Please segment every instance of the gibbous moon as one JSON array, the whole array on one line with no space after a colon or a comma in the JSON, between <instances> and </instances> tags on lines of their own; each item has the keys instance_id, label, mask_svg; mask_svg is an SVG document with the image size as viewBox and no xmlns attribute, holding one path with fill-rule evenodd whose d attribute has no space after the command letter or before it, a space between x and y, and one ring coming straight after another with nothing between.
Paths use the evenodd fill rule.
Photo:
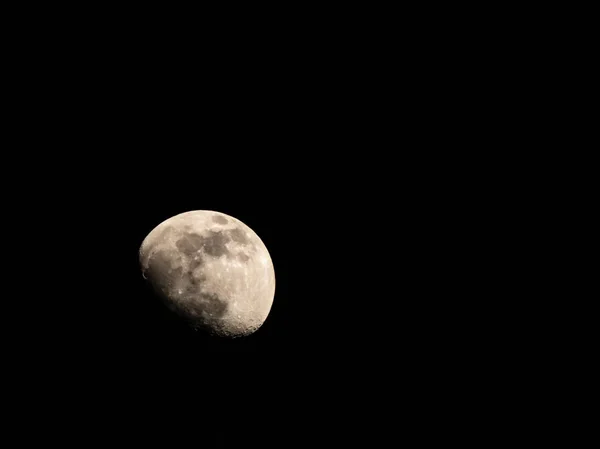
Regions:
<instances>
[{"instance_id":1,"label":"gibbous moon","mask_svg":"<svg viewBox=\"0 0 600 449\"><path fill-rule=\"evenodd\" d=\"M223 213L212 211L198 210L178 214L157 225L142 242L139 252L139 260L144 277L171 309L188 320L195 328L205 330L212 334L227 337L238 337L252 334L264 323L272 306L275 290L275 277L273 264L267 248L255 232L239 220Z\"/></svg>"}]
</instances>

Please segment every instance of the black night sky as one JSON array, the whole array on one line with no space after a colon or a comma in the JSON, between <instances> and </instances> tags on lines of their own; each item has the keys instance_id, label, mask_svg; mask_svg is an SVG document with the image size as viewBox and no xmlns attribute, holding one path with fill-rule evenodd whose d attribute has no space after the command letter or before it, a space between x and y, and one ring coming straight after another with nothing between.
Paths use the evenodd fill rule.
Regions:
<instances>
[{"instance_id":1,"label":"black night sky","mask_svg":"<svg viewBox=\"0 0 600 449\"><path fill-rule=\"evenodd\" d=\"M484 219L479 216L465 224L465 193L473 188L449 167L464 164L451 152L435 152L453 138L453 127L434 115L448 113L430 106L441 98L418 67L398 81L390 72L389 54L368 51L357 66L359 47L345 53L317 46L321 52L302 52L302 41L275 50L261 53L239 44L236 55L220 52L193 60L156 45L145 53L124 49L101 64L89 45L77 61L36 46L45 75L40 82L32 69L22 76L27 88L12 117L28 117L20 135L22 148L43 148L23 169L22 184L34 192L29 202L7 193L6 206L26 204L35 217L15 224L34 249L25 256L45 269L18 284L21 312L3 316L11 333L10 353L24 397L37 413L55 416L77 431L51 426L48 432L87 446L86 442L145 441L177 447L174 439L205 449L232 447L316 447L357 442L362 447L388 447L375 439L396 426L426 428L434 413L428 404L436 403L435 413L445 413L451 403L439 398L459 391L452 386L465 366L464 347L470 336L459 323L470 315L467 299L477 288L460 282L467 273L463 232L474 230ZM168 312L143 281L137 260L141 241L157 224L178 213L199 209L219 211L240 219L256 232L268 248L275 266L276 292L272 310L264 325L253 336L225 341L193 331Z\"/></svg>"},{"instance_id":2,"label":"black night sky","mask_svg":"<svg viewBox=\"0 0 600 449\"><path fill-rule=\"evenodd\" d=\"M430 278L430 245L422 237L429 231L414 200L414 188L378 166L398 164L382 155L375 166L365 158L360 134L353 139L340 137L349 124L329 121L327 131L313 129L314 111L306 107L304 121L299 116L238 119L220 116L221 127L199 119L183 122L156 112L153 121L126 122L126 128L117 132L105 125L97 153L86 161L90 167L73 175L79 180L61 193L69 228L58 231L69 240L58 259L69 261L71 267L60 279L64 300L51 310L57 324L44 333L36 347L57 373L52 379L62 386L61 399L85 410L104 406L110 416L99 431L95 422L84 424L108 439L122 427L129 433L157 432L170 425L187 435L206 425L208 447L233 447L254 437L275 448L290 436L309 443L320 432L334 439L345 421L373 401L387 401L398 386L410 397L436 372L427 368L441 347L439 324L444 318ZM274 305L265 323L253 336L225 341L193 331L168 312L145 283L138 267L138 250L143 238L160 222L180 212L197 209L216 210L238 218L251 227L266 244L274 264L277 284ZM363 133L373 136L374 130L363 121ZM337 141L342 148L329 153L329 146ZM255 426L272 426L263 434ZM329 421L332 412L341 420Z\"/></svg>"}]
</instances>

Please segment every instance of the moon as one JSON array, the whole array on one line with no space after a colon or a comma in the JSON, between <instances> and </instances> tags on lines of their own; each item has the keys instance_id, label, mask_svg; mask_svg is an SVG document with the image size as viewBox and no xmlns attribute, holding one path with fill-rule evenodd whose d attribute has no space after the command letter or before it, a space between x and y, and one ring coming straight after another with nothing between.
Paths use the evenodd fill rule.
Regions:
<instances>
[{"instance_id":1,"label":"moon","mask_svg":"<svg viewBox=\"0 0 600 449\"><path fill-rule=\"evenodd\" d=\"M156 226L144 239L139 250L139 258L142 274L170 309L186 319L194 328L204 330L213 335L232 338L250 335L262 326L270 312L275 295L275 274L272 260L264 243L252 229L238 219L216 211L196 210L175 215Z\"/></svg>"}]
</instances>

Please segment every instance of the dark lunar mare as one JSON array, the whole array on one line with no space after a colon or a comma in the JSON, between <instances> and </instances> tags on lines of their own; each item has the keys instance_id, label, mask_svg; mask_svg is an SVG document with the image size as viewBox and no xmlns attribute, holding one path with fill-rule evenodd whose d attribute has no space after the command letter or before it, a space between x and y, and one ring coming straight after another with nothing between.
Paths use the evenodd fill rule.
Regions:
<instances>
[{"instance_id":1,"label":"dark lunar mare","mask_svg":"<svg viewBox=\"0 0 600 449\"><path fill-rule=\"evenodd\" d=\"M218 224L223 224L223 225L228 223L228 220L224 217L220 215L213 215L212 219L213 221L214 222Z\"/></svg>"},{"instance_id":2,"label":"dark lunar mare","mask_svg":"<svg viewBox=\"0 0 600 449\"><path fill-rule=\"evenodd\" d=\"M215 257L219 257L226 254L229 254L226 245L231 239L228 235L220 231L209 231L207 235L203 236L192 232L186 232L176 243L177 248L183 255L190 256L197 254L199 249L203 249L206 254Z\"/></svg>"},{"instance_id":3,"label":"dark lunar mare","mask_svg":"<svg viewBox=\"0 0 600 449\"><path fill-rule=\"evenodd\" d=\"M230 241L230 237L219 231L209 231L208 236L204 238L204 251L208 254L215 257L219 257L225 254L230 254L226 247L226 243Z\"/></svg>"},{"instance_id":4,"label":"dark lunar mare","mask_svg":"<svg viewBox=\"0 0 600 449\"><path fill-rule=\"evenodd\" d=\"M204 243L204 238L196 233L184 233L182 237L176 241L176 246L179 251L183 254L187 256L191 256L195 254L203 247Z\"/></svg>"},{"instance_id":5,"label":"dark lunar mare","mask_svg":"<svg viewBox=\"0 0 600 449\"><path fill-rule=\"evenodd\" d=\"M245 244L248 242L247 238L244 232L244 231L239 228L236 228L229 231L228 234L231 238L233 240L238 243Z\"/></svg>"},{"instance_id":6,"label":"dark lunar mare","mask_svg":"<svg viewBox=\"0 0 600 449\"><path fill-rule=\"evenodd\" d=\"M219 297L219 295L214 293L200 293L201 302L203 305L203 313L208 317L212 317L221 318L227 311L228 307L228 303Z\"/></svg>"}]
</instances>

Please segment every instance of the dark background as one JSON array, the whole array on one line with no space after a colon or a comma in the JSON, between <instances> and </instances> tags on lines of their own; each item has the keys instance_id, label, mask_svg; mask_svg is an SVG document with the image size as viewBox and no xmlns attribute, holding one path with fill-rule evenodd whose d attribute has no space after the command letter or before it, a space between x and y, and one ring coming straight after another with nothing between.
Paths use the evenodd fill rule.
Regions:
<instances>
[{"instance_id":1,"label":"dark background","mask_svg":"<svg viewBox=\"0 0 600 449\"><path fill-rule=\"evenodd\" d=\"M323 114L318 104L300 103L293 93L286 93L288 104L284 111L270 110L268 95L242 116L225 115L207 120L179 102L159 102L150 109L123 113L118 104L101 106L96 114L72 120L59 134L73 140L67 146L78 153L80 163L65 154L64 175L43 192L41 209L52 203L52 274L34 320L43 324L23 333L44 376L34 386L45 399L43 408L50 413L56 403L67 404L68 413L89 434L110 439L122 434L157 438L160 433L195 440L200 430L204 442L225 447L255 439L274 447L292 437L306 443L316 438L351 438L343 424L388 426L388 409L401 400L416 404L403 411L409 421L427 412L428 398L447 382L463 348L455 342L462 329L447 319L461 307L439 292L453 288L448 276L444 236L439 224L444 214L439 194L431 195L431 161L413 157L411 152L377 151L378 119L355 110ZM221 341L192 331L167 312L143 281L138 264L138 250L143 239L157 224L178 213L197 209L218 210L242 220L260 236L272 255L277 281L273 308L263 327L248 338ZM373 431L360 427L352 435L373 439ZM319 118L327 123L325 130L313 123ZM118 117L126 126L114 125ZM220 95L211 104L224 102ZM406 147L413 140L407 132Z\"/></svg>"},{"instance_id":2,"label":"dark background","mask_svg":"<svg viewBox=\"0 0 600 449\"><path fill-rule=\"evenodd\" d=\"M219 85L207 83L207 94L192 101L181 91L173 101L138 102L133 111L123 107L122 97L130 94L126 86L110 88L115 100L86 87L77 101L98 106L79 110L61 96L61 108L51 112L65 117L49 120L40 140L64 144L65 152L54 150L43 157L53 166L63 164L39 191L35 204L53 218L45 232L51 235L50 264L41 304L29 311L36 324L20 331L39 369L30 372L46 413L64 413L87 433L109 439L122 434L155 438L163 432L188 439L201 430L203 440L226 447L255 438L274 447L291 437L308 442L322 434L336 439L346 421L355 422L371 406L380 414L396 394L415 395L413 381L421 386L433 353L421 351L431 343L439 309L430 275L429 249L435 234L429 235L428 206L418 199L431 187L417 178L418 164L407 152L379 151L379 120L364 102L350 110L323 111L319 97L331 93L324 85L311 88L313 102L291 86L281 90L281 109L272 104L276 84L256 82L252 90L264 92L250 104L231 91L227 97L213 92ZM144 237L160 222L178 213L198 209L218 210L242 220L260 236L272 255L277 281L273 308L263 327L250 337L230 341L210 338L192 331L168 313L144 283L138 264L138 249ZM217 113L226 103L228 113ZM431 348L439 352L440 340ZM43 372L42 380L32 374Z\"/></svg>"},{"instance_id":3,"label":"dark background","mask_svg":"<svg viewBox=\"0 0 600 449\"><path fill-rule=\"evenodd\" d=\"M207 448L254 444L281 448L297 443L367 441L371 447L398 425L434 439L429 422L452 423L466 383L472 389L495 367L482 360L490 348L481 338L494 315L480 300L497 296L498 283L487 283L482 254L501 242L502 236L486 234L486 227L505 218L484 210L496 194L481 188L494 172L494 163L475 153L451 150L499 146L503 133L492 129L481 104L489 102L485 73L473 81L459 56L444 48L443 38L427 45L427 36L408 32L400 51L386 35L388 28L378 27L369 45L361 33L307 39L307 32L253 34L252 41L220 34L210 40L186 40L195 28L183 28L170 42L200 42L197 46L165 44L159 32L108 40L106 30L85 40L76 32L53 32L54 39L33 38L26 52L17 52L10 91L17 97L6 125L16 136L12 151L25 160L8 162L2 170L19 180L5 189L5 208L12 213L10 240L27 248L13 252L27 268L12 280L19 312L3 315L8 333L6 355L24 419L32 419L31 411L69 425L49 425L46 434L73 440L160 439L174 445L175 437ZM192 331L168 313L143 282L137 260L140 243L156 225L175 214L196 209L217 210L242 220L262 238L273 259L277 284L273 308L263 327L250 337L230 341L210 338ZM464 95L464 83L475 91L471 98Z\"/></svg>"}]
</instances>

